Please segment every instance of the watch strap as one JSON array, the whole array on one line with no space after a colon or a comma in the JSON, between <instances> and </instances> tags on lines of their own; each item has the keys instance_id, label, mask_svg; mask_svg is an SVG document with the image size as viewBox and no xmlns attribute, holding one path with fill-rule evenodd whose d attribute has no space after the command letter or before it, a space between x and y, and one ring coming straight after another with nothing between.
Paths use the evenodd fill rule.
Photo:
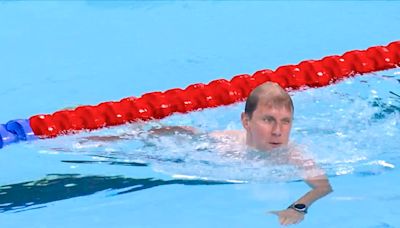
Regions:
<instances>
[{"instance_id":1,"label":"watch strap","mask_svg":"<svg viewBox=\"0 0 400 228\"><path fill-rule=\"evenodd\" d=\"M288 209L292 209L300 213L307 214L308 207L304 204L293 204L289 206Z\"/></svg>"}]
</instances>

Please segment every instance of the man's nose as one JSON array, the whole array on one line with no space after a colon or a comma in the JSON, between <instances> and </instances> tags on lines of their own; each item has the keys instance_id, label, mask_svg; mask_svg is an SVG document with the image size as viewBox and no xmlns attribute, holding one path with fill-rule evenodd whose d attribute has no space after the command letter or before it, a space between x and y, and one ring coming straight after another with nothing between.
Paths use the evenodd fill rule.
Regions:
<instances>
[{"instance_id":1,"label":"man's nose","mask_svg":"<svg viewBox=\"0 0 400 228\"><path fill-rule=\"evenodd\" d=\"M273 136L277 136L277 137L281 136L281 128L280 124L276 123L275 123L272 130L272 134Z\"/></svg>"}]
</instances>

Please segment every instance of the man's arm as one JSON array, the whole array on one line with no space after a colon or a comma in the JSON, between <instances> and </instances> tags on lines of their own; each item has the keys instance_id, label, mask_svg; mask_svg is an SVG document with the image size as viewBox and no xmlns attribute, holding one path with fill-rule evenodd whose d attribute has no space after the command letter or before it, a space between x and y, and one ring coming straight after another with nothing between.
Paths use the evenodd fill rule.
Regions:
<instances>
[{"instance_id":1,"label":"man's arm","mask_svg":"<svg viewBox=\"0 0 400 228\"><path fill-rule=\"evenodd\" d=\"M151 129L147 132L150 136L162 136L178 134L182 134L193 135L198 133L196 129L192 127L184 126L162 126L160 127L155 127ZM111 142L123 140L128 140L133 138L137 136L139 133L131 133L128 132L117 135L95 136L88 136L83 138L83 141L92 141Z\"/></svg>"},{"instance_id":2,"label":"man's arm","mask_svg":"<svg viewBox=\"0 0 400 228\"><path fill-rule=\"evenodd\" d=\"M160 135L168 135L181 134L194 135L200 133L195 128L187 126L164 126L157 128L153 128L149 130L150 135L151 134Z\"/></svg>"},{"instance_id":3,"label":"man's arm","mask_svg":"<svg viewBox=\"0 0 400 228\"><path fill-rule=\"evenodd\" d=\"M322 170L316 165L314 161L310 159L304 160L299 158L299 156L294 156L295 159L290 160L296 165L303 170L304 174L303 178L305 182L311 187L311 190L290 205L287 209L278 211L271 212L279 216L279 220L282 225L297 224L303 220L308 208L316 201L321 198L333 191L328 179Z\"/></svg>"},{"instance_id":4,"label":"man's arm","mask_svg":"<svg viewBox=\"0 0 400 228\"><path fill-rule=\"evenodd\" d=\"M302 173L302 176L304 180L312 189L294 203L295 204L304 204L308 207L317 200L330 193L332 190L331 186L325 173L315 162L312 158L304 158L303 154L298 151L293 151L290 156L290 163L298 167Z\"/></svg>"},{"instance_id":5,"label":"man's arm","mask_svg":"<svg viewBox=\"0 0 400 228\"><path fill-rule=\"evenodd\" d=\"M333 191L331 186L326 176L324 175L318 175L320 176L311 177L307 178L304 180L312 189L303 196L297 200L294 204L304 204L308 207L317 200L323 197Z\"/></svg>"}]
</instances>

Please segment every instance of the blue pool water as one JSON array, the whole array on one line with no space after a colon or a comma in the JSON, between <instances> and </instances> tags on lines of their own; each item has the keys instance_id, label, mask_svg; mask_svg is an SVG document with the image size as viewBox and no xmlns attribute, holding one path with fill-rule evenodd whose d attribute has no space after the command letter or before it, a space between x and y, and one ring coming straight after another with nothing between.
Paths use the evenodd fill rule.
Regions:
<instances>
[{"instance_id":1,"label":"blue pool water","mask_svg":"<svg viewBox=\"0 0 400 228\"><path fill-rule=\"evenodd\" d=\"M138 96L146 92L164 90L236 75L298 62L376 45L384 45L399 38L400 2L125 2L103 2L93 1L71 2L20 2L0 1L0 96L2 103L0 123L41 113L50 113L65 107L119 99L129 96ZM159 137L147 144L137 138L112 142L85 141L85 137L116 135L126 132L139 132L160 124L193 126L204 132L227 129L241 129L239 118L243 103L183 115L177 114L160 121L127 125L52 139L11 145L0 150L0 227L273 227L279 227L276 217L266 212L285 208L310 188L284 170L277 173L258 161L237 159L214 153L212 143L206 139L192 139L185 136ZM314 204L299 227L399 227L399 173L400 69L393 69L346 80L331 86L292 93L296 109L292 137L293 141L304 146L328 175L334 192Z\"/></svg>"}]
</instances>

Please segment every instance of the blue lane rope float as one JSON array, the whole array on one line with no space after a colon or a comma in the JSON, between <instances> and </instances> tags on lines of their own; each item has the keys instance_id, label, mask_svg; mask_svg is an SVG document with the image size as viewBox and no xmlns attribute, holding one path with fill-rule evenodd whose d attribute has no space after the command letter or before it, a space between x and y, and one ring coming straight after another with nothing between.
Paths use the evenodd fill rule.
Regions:
<instances>
[{"instance_id":1,"label":"blue lane rope float","mask_svg":"<svg viewBox=\"0 0 400 228\"><path fill-rule=\"evenodd\" d=\"M18 141L18 137L12 133L10 132L6 129L6 125L2 124L0 124L0 148L2 148L4 146Z\"/></svg>"},{"instance_id":2,"label":"blue lane rope float","mask_svg":"<svg viewBox=\"0 0 400 228\"><path fill-rule=\"evenodd\" d=\"M18 137L18 139L23 141L32 140L37 138L34 133L31 127L30 128L30 123L28 119L15 119L17 120L12 120L8 122L7 121L6 128L7 130Z\"/></svg>"},{"instance_id":3,"label":"blue lane rope float","mask_svg":"<svg viewBox=\"0 0 400 228\"><path fill-rule=\"evenodd\" d=\"M20 141L24 141L33 140L38 138L33 132L28 119L16 119L14 120L9 121L5 124L0 124L0 148L1 148L6 145L13 143L19 142Z\"/></svg>"}]
</instances>

